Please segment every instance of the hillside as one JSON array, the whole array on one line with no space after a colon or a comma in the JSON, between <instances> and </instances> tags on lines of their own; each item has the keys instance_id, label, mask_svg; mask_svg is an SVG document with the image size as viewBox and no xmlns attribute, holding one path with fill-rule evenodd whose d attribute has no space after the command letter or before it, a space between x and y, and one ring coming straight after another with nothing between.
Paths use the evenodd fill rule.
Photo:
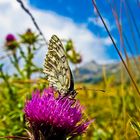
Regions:
<instances>
[{"instance_id":1,"label":"hillside","mask_svg":"<svg viewBox=\"0 0 140 140\"><path fill-rule=\"evenodd\" d=\"M98 62L92 61L88 63L87 63L84 65L79 67L73 71L74 76L75 80L75 82L79 82L94 83L100 82L103 78L103 71L107 77L110 76L114 76L116 77L117 75L117 82L119 81L120 77L120 71L122 67L123 71L125 71L124 67L121 62L116 62L102 65L97 63ZM132 70L135 70L136 73L136 66L135 66L133 61L131 60L133 59L130 59L130 63L132 67ZM124 73L126 78L127 80L128 78L127 72Z\"/></svg>"}]
</instances>

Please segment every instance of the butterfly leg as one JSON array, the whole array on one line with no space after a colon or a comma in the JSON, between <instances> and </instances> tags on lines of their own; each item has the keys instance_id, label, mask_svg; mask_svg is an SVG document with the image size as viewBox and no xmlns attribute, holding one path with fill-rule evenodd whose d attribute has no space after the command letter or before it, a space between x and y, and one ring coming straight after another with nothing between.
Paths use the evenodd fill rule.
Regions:
<instances>
[{"instance_id":1,"label":"butterfly leg","mask_svg":"<svg viewBox=\"0 0 140 140\"><path fill-rule=\"evenodd\" d=\"M70 98L67 98L73 101L74 102L70 105L74 105L76 101L76 99L68 97Z\"/></svg>"},{"instance_id":2,"label":"butterfly leg","mask_svg":"<svg viewBox=\"0 0 140 140\"><path fill-rule=\"evenodd\" d=\"M70 94L73 99L76 98L74 97L78 94L74 89L73 92L72 90Z\"/></svg>"}]
</instances>

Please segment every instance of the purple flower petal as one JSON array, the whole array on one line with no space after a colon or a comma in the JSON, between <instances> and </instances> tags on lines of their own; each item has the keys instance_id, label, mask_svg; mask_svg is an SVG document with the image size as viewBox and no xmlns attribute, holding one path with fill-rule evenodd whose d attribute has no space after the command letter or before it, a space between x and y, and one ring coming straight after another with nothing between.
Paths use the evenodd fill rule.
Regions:
<instances>
[{"instance_id":1,"label":"purple flower petal","mask_svg":"<svg viewBox=\"0 0 140 140\"><path fill-rule=\"evenodd\" d=\"M32 99L26 102L24 110L25 114L25 115L27 119L33 127L35 127L45 135L47 137L51 132L53 136L62 134L66 136L70 136L82 134L86 129L91 122L92 121L83 121L82 112L83 108L78 101L75 101L67 97L63 98L60 95L57 99L54 95L54 91L52 88L48 88L43 91L41 96L41 94L39 90L35 91L32 95Z\"/></svg>"},{"instance_id":2,"label":"purple flower petal","mask_svg":"<svg viewBox=\"0 0 140 140\"><path fill-rule=\"evenodd\" d=\"M15 41L16 39L14 35L12 34L8 34L6 37L6 41L9 41L7 42L11 41Z\"/></svg>"}]
</instances>

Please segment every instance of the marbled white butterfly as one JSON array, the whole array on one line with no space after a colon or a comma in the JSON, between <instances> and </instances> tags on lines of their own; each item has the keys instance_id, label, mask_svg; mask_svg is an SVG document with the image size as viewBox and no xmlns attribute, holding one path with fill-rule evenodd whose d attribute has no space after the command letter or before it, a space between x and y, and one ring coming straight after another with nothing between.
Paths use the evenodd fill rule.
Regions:
<instances>
[{"instance_id":1,"label":"marbled white butterfly","mask_svg":"<svg viewBox=\"0 0 140 140\"><path fill-rule=\"evenodd\" d=\"M71 70L69 66L67 58L66 53L60 40L56 35L53 35L50 40L49 43L48 49L48 53L46 55L44 67L44 72L47 76L47 78L49 82L49 86L51 86L55 88L63 97L66 96L72 96L70 97L74 98L76 94L76 91L74 89L74 82Z\"/></svg>"}]
</instances>

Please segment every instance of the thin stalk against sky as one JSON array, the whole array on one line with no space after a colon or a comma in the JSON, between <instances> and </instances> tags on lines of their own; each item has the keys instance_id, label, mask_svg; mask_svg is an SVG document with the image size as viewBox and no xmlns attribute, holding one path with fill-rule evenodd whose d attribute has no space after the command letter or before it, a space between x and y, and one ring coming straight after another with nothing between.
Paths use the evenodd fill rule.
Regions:
<instances>
[{"instance_id":1,"label":"thin stalk against sky","mask_svg":"<svg viewBox=\"0 0 140 140\"><path fill-rule=\"evenodd\" d=\"M30 17L34 24L36 28L39 32L39 33L42 37L45 43L48 44L44 35L37 23L35 19L31 13L24 5L22 1L23 0L17 0L17 1L21 6L21 7Z\"/></svg>"},{"instance_id":2,"label":"thin stalk against sky","mask_svg":"<svg viewBox=\"0 0 140 140\"><path fill-rule=\"evenodd\" d=\"M134 26L138 34L140 40L140 32L136 22L136 20L130 6L129 6L129 2L127 2L127 0L125 2L126 7L129 7L127 9L129 9L128 13L129 12L131 17L133 21Z\"/></svg>"},{"instance_id":3,"label":"thin stalk against sky","mask_svg":"<svg viewBox=\"0 0 140 140\"><path fill-rule=\"evenodd\" d=\"M132 37L136 51L136 52L138 56L140 52L136 39L135 34L133 30L132 22L130 17L128 7L126 6L126 2L123 1L124 5L124 7L126 15L129 25ZM133 20L133 22L134 22L134 21Z\"/></svg>"},{"instance_id":4,"label":"thin stalk against sky","mask_svg":"<svg viewBox=\"0 0 140 140\"><path fill-rule=\"evenodd\" d=\"M117 46L108 28L104 21L105 20L101 17L103 16L101 15L99 10L94 0L92 0L93 6L95 7L96 11L98 14L107 32L116 50L119 56L127 71L129 76L132 81L133 84L139 95L140 95L140 92L134 79L133 78L133 77L126 64Z\"/></svg>"},{"instance_id":5,"label":"thin stalk against sky","mask_svg":"<svg viewBox=\"0 0 140 140\"><path fill-rule=\"evenodd\" d=\"M124 51L128 66L128 69L131 64L130 65L127 53L126 48L124 41L128 41L126 42L129 50L131 54L135 64L138 70L138 72L140 72L140 68L137 62L135 57L134 56L133 52L127 38L124 33L122 21L122 16L121 18L122 13L122 9L121 8L123 7L120 7L120 21L118 15L116 11L116 6L114 10L114 8L110 3L110 6L112 10L113 15L116 22L116 23L120 36L121 45Z\"/></svg>"}]
</instances>

